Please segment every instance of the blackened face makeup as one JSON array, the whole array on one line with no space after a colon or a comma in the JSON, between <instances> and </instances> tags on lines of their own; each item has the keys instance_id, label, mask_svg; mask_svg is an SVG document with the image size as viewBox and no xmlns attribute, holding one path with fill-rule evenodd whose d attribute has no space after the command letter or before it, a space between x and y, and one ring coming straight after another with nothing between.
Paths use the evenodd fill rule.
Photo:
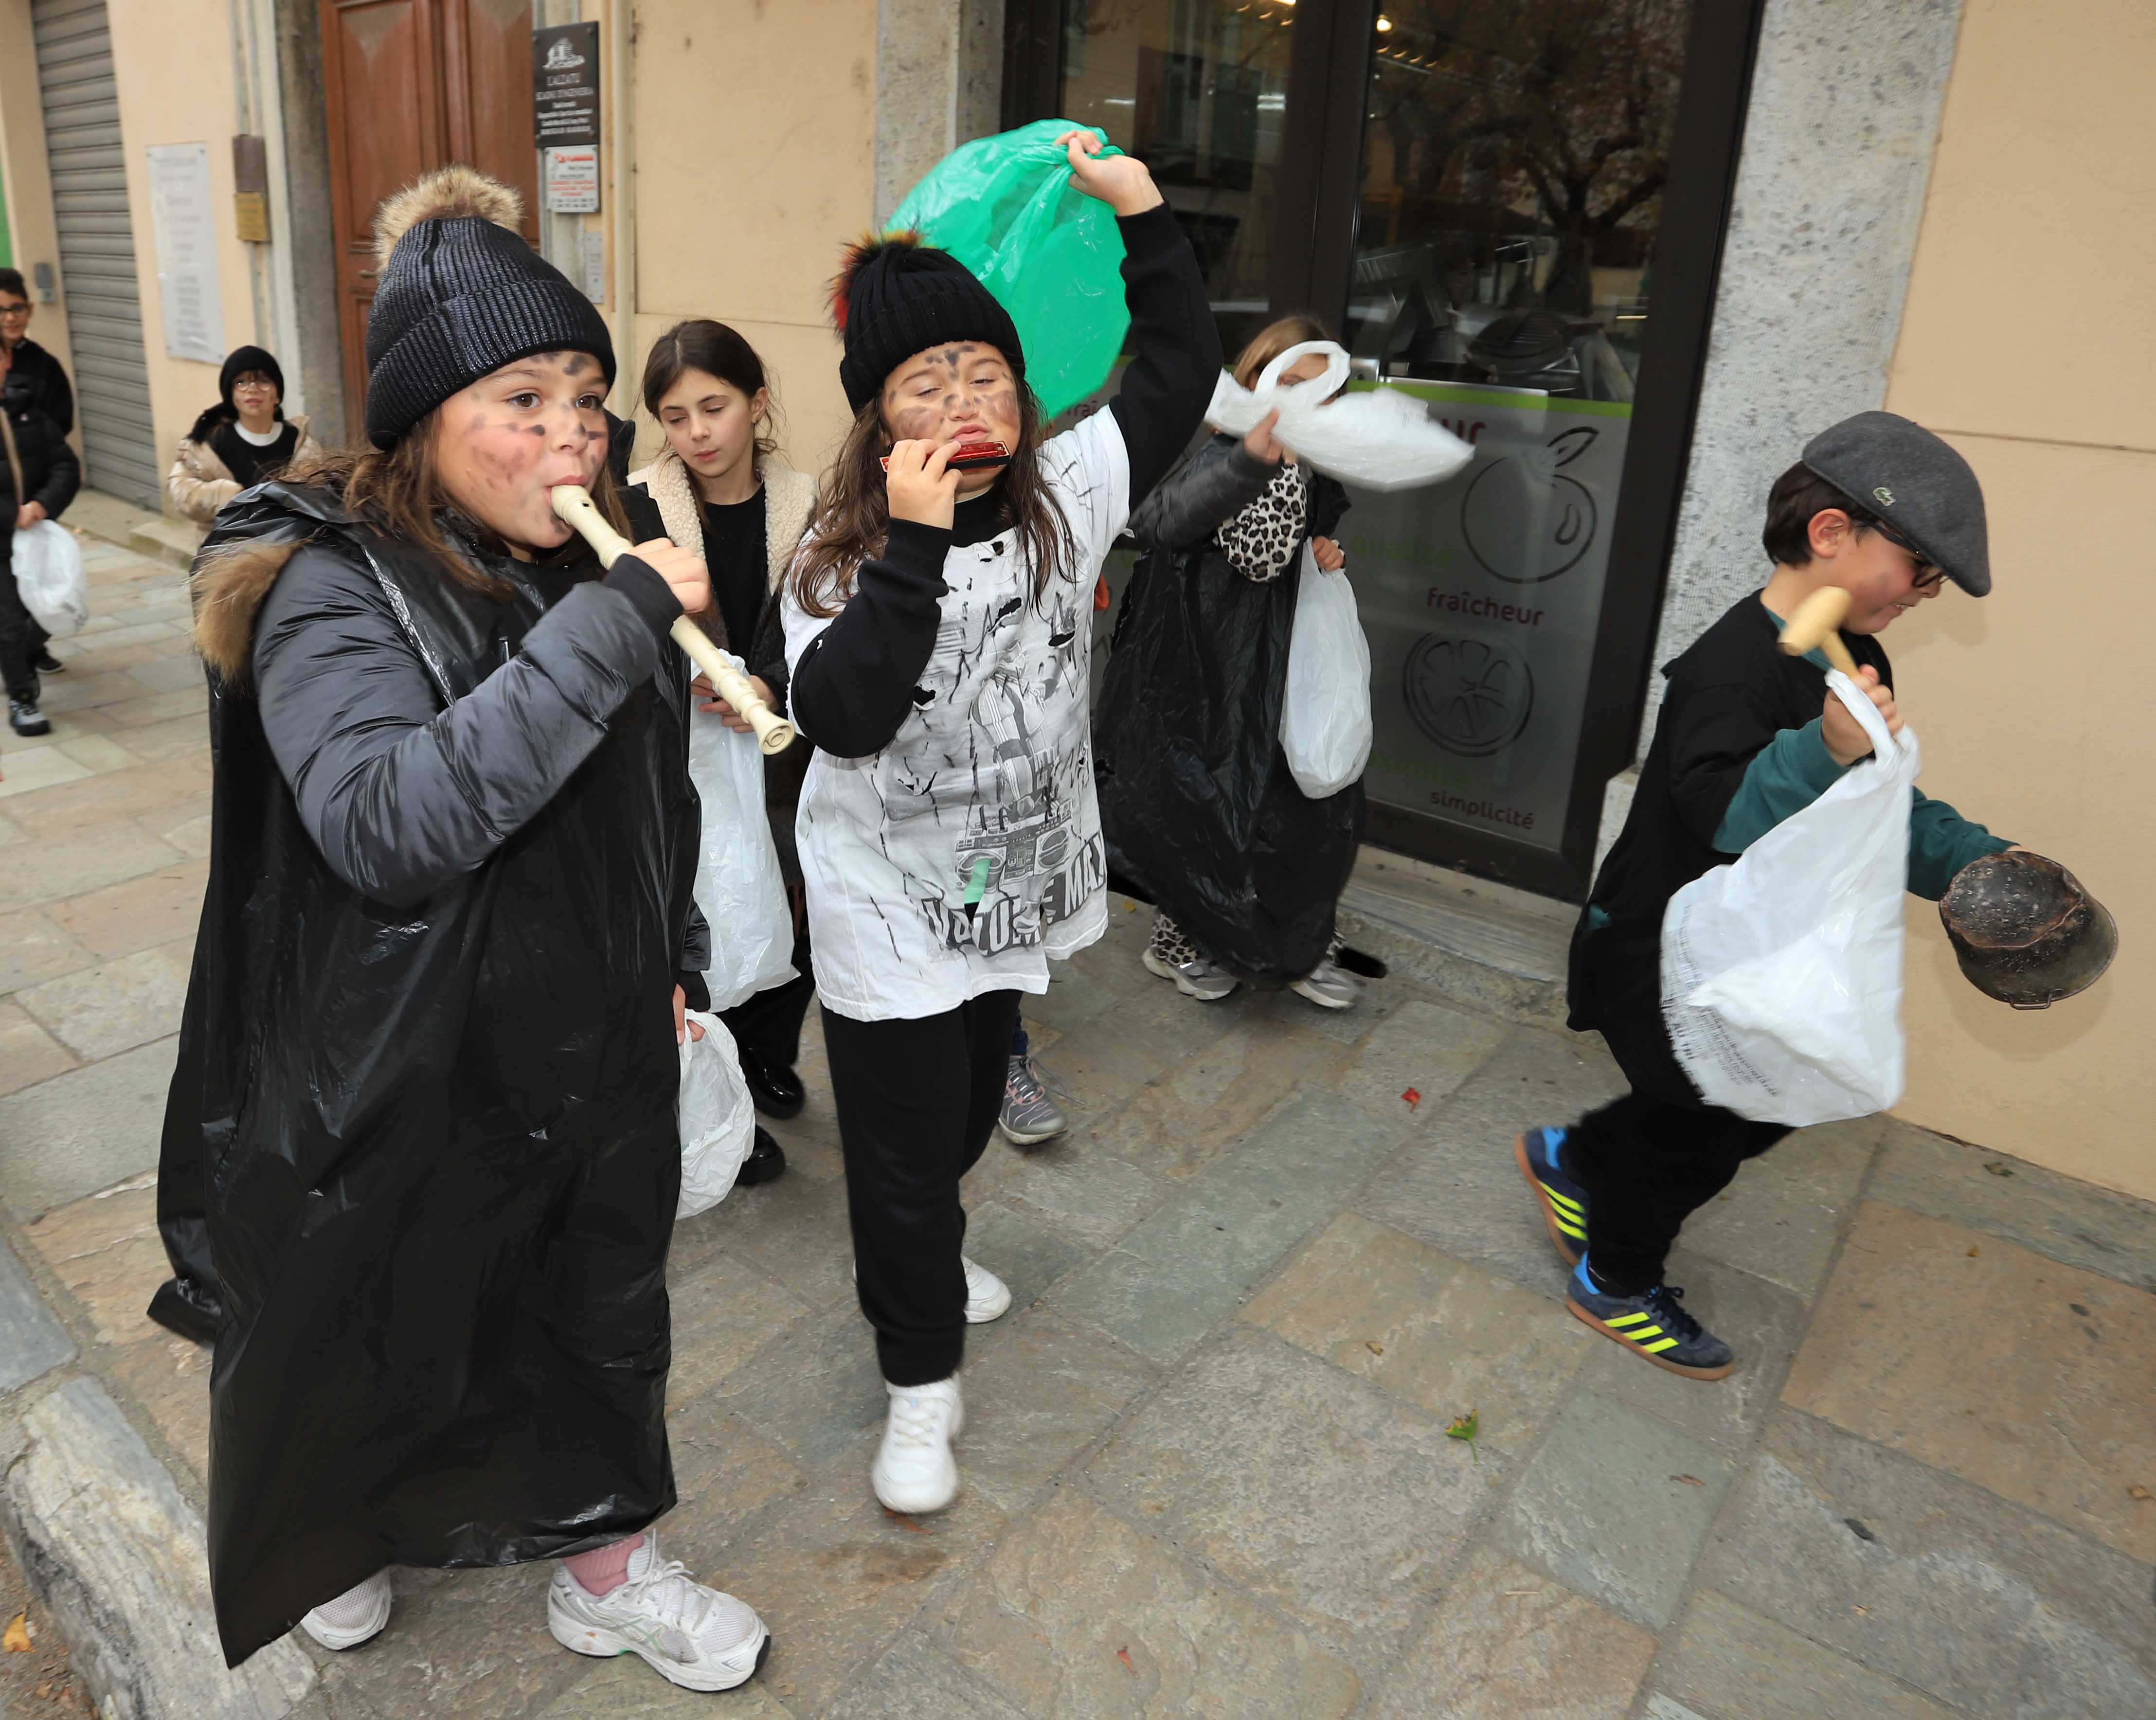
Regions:
<instances>
[{"instance_id":1,"label":"blackened face makeup","mask_svg":"<svg viewBox=\"0 0 2156 1720\"><path fill-rule=\"evenodd\" d=\"M571 537L572 529L553 513L550 496L554 485L572 482L590 488L604 466L609 437L604 412L605 377L598 361L590 354L562 351L519 359L489 374L444 401L437 416L433 461L444 488L463 513L501 537L521 560L557 547Z\"/></svg>"},{"instance_id":2,"label":"blackened face makeup","mask_svg":"<svg viewBox=\"0 0 2156 1720\"><path fill-rule=\"evenodd\" d=\"M1020 434L1019 383L1000 349L988 342L966 341L928 348L901 362L887 377L880 398L884 425L894 440L917 439L937 444L997 440L1014 449ZM992 467L962 473L956 494L961 501L986 492L998 479L1002 468Z\"/></svg>"}]
</instances>

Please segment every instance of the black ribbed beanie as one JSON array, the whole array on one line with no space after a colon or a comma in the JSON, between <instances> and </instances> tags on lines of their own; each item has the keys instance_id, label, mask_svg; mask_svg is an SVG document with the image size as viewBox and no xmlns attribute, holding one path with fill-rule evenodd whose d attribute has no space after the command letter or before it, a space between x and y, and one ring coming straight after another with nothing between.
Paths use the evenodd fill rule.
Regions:
<instances>
[{"instance_id":1,"label":"black ribbed beanie","mask_svg":"<svg viewBox=\"0 0 2156 1720\"><path fill-rule=\"evenodd\" d=\"M232 396L238 377L250 372L259 372L270 377L276 387L280 398L274 413L278 419L284 417L281 403L285 387L284 376L277 360L266 349L249 344L235 349L227 356L221 368L219 387L223 411L236 417L238 412Z\"/></svg>"},{"instance_id":2,"label":"black ribbed beanie","mask_svg":"<svg viewBox=\"0 0 2156 1720\"><path fill-rule=\"evenodd\" d=\"M891 371L907 357L940 343L976 340L993 344L1003 352L1022 384L1025 359L1015 326L1005 309L978 280L949 253L923 244L917 232L891 234L850 246L834 288L832 311L844 344L839 379L855 412L877 396Z\"/></svg>"},{"instance_id":3,"label":"black ribbed beanie","mask_svg":"<svg viewBox=\"0 0 2156 1720\"><path fill-rule=\"evenodd\" d=\"M513 190L469 167L450 167L426 176L382 205L374 228L380 279L368 321L367 429L372 444L386 451L448 397L516 358L549 351L577 351L598 357L610 388L616 368L609 332L593 304L524 239L520 231L521 201Z\"/></svg>"}]
</instances>

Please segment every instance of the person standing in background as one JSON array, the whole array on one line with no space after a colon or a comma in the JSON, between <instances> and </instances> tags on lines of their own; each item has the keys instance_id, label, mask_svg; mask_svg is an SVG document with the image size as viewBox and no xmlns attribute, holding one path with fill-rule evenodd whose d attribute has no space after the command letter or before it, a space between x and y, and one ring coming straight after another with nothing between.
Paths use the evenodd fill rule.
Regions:
<instances>
[{"instance_id":1,"label":"person standing in background","mask_svg":"<svg viewBox=\"0 0 2156 1720\"><path fill-rule=\"evenodd\" d=\"M303 416L286 419L282 408L285 384L280 366L267 350L251 345L235 349L224 362L219 374L219 403L204 410L179 444L167 483L173 503L184 516L206 528L213 523L218 511L239 492L278 476L291 465L321 452Z\"/></svg>"},{"instance_id":2,"label":"person standing in background","mask_svg":"<svg viewBox=\"0 0 2156 1720\"><path fill-rule=\"evenodd\" d=\"M74 429L74 398L70 382L57 358L26 335L35 310L21 272L13 268L0 268L0 347L5 347L10 359L5 392L8 404L24 403L43 412L64 439Z\"/></svg>"},{"instance_id":3,"label":"person standing in background","mask_svg":"<svg viewBox=\"0 0 2156 1720\"><path fill-rule=\"evenodd\" d=\"M17 734L30 738L50 733L50 724L38 708L41 675L64 672L64 666L48 649L49 635L23 603L13 571L13 534L60 516L80 488L80 467L74 451L50 415L33 403L29 391L12 388L16 347L0 347L0 674L8 697L10 726Z\"/></svg>"}]
</instances>

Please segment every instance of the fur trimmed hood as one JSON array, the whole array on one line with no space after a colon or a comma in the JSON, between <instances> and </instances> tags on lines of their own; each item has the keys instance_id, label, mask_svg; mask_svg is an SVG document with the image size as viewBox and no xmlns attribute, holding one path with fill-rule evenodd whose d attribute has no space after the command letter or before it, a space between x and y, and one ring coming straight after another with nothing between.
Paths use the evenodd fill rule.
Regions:
<instances>
[{"instance_id":1,"label":"fur trimmed hood","mask_svg":"<svg viewBox=\"0 0 2156 1720\"><path fill-rule=\"evenodd\" d=\"M223 685L242 689L251 684L255 626L263 604L294 553L312 542L339 542L347 554L363 559L365 552L352 537L353 524L338 495L324 487L270 482L247 493L247 501L224 509L195 557L188 579L194 605L193 638L198 651Z\"/></svg>"},{"instance_id":2,"label":"fur trimmed hood","mask_svg":"<svg viewBox=\"0 0 2156 1720\"><path fill-rule=\"evenodd\" d=\"M816 505L816 485L814 478L777 460L758 460L756 469L766 497L767 593L776 592L808 526ZM670 445L666 444L649 465L629 475L629 483L642 486L658 508L670 539L677 544L703 544L701 505L692 474Z\"/></svg>"}]
</instances>

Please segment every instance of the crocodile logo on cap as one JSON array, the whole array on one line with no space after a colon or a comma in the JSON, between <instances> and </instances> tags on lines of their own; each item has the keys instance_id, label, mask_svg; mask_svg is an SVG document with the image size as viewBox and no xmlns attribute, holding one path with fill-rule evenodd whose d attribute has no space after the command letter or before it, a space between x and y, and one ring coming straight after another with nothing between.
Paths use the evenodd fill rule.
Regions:
<instances>
[{"instance_id":1,"label":"crocodile logo on cap","mask_svg":"<svg viewBox=\"0 0 2156 1720\"><path fill-rule=\"evenodd\" d=\"M1884 486L1878 486L1872 492L1874 496L1882 506L1892 506L1894 503L1895 498L1890 490Z\"/></svg>"}]
</instances>

